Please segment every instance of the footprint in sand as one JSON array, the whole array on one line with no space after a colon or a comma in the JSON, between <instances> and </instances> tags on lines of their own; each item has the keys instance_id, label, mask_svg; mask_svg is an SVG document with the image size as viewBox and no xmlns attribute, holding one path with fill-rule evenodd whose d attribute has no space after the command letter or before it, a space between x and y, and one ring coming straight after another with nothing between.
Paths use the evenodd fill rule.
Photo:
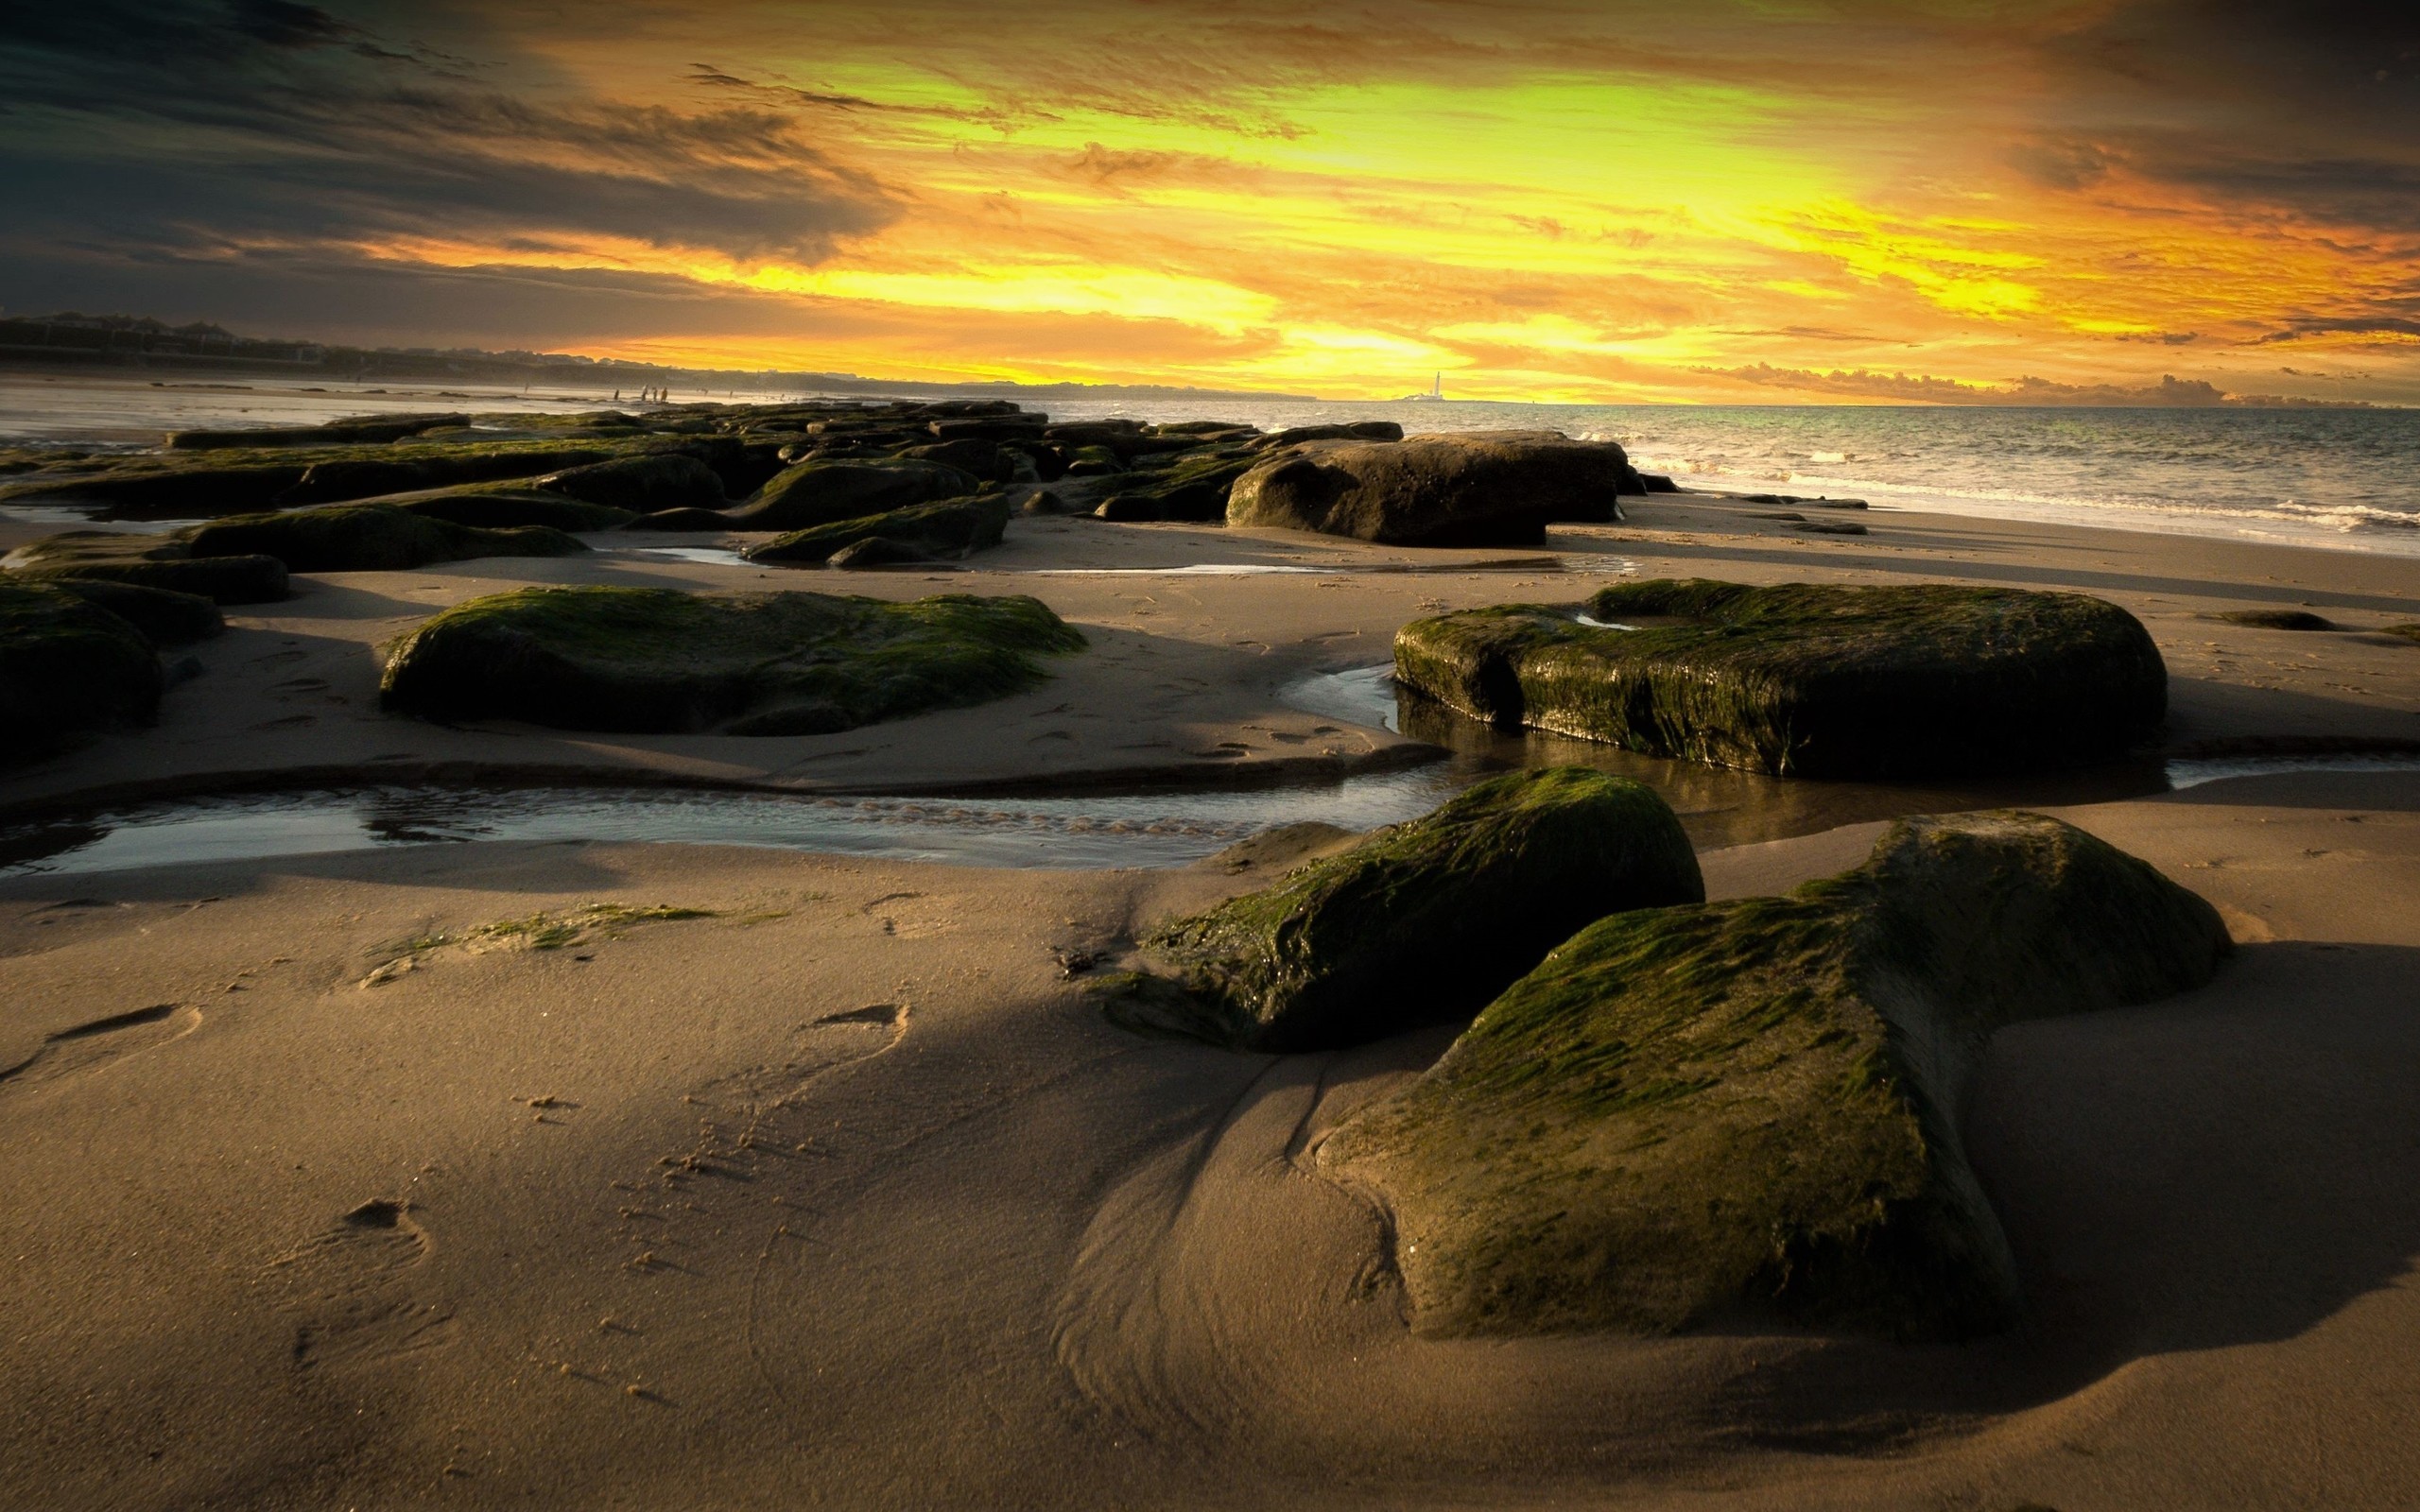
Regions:
<instances>
[{"instance_id":1,"label":"footprint in sand","mask_svg":"<svg viewBox=\"0 0 2420 1512\"><path fill-rule=\"evenodd\" d=\"M412 1280L430 1250L427 1231L410 1217L407 1204L380 1197L367 1201L343 1214L333 1228L268 1263L264 1279L278 1295L278 1306L295 1318L289 1358L297 1370L347 1362L395 1359L441 1346L455 1335L452 1311L419 1297Z\"/></svg>"},{"instance_id":2,"label":"footprint in sand","mask_svg":"<svg viewBox=\"0 0 2420 1512\"><path fill-rule=\"evenodd\" d=\"M96 1070L138 1052L152 1049L190 1034L201 1023L201 1010L177 1004L162 1004L95 1020L49 1034L26 1057L0 1069L0 1086L14 1087L40 1084L85 1071Z\"/></svg>"}]
</instances>

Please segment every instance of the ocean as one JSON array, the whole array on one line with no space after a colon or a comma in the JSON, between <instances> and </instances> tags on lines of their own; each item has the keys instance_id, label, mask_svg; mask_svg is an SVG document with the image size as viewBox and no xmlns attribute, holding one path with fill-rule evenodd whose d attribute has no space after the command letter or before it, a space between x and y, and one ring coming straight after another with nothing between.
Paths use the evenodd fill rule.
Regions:
<instances>
[{"instance_id":1,"label":"ocean","mask_svg":"<svg viewBox=\"0 0 2420 1512\"><path fill-rule=\"evenodd\" d=\"M1322 402L1199 397L1165 400L1029 400L1027 404L1064 418L1236 419L1267 428L1350 420L1393 419L1411 430L1543 429L1621 442L1640 468L1703 490L1864 497L1877 509L1902 508L2420 556L2420 410L1581 405L1461 402ZM609 406L610 395L558 389L314 387L229 378L167 380L21 372L0 374L0 444L142 446L173 426L309 423L341 415L430 408L568 410ZM780 396L675 391L675 401Z\"/></svg>"}]
</instances>

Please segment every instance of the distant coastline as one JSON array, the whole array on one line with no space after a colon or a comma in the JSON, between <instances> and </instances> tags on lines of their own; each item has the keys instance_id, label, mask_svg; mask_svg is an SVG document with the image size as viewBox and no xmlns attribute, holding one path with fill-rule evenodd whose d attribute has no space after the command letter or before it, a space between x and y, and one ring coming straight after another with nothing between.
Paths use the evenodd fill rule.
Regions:
<instances>
[{"instance_id":1,"label":"distant coastline","mask_svg":"<svg viewBox=\"0 0 2420 1512\"><path fill-rule=\"evenodd\" d=\"M923 397L970 394L1039 399L1149 400L1230 399L1317 403L1317 396L1287 392L1151 385L873 379L849 373L804 370L688 368L550 352L474 349L368 348L298 338L247 336L205 321L176 326L150 317L68 314L0 318L0 369L161 373L216 373L334 383L443 382L610 390L669 387L678 396L807 394Z\"/></svg>"}]
</instances>

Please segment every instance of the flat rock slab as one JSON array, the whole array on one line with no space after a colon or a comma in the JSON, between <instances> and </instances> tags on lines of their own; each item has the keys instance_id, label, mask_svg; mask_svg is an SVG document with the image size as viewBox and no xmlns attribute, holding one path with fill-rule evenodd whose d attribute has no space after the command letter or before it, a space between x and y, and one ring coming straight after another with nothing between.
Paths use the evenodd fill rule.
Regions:
<instances>
[{"instance_id":1,"label":"flat rock slab","mask_svg":"<svg viewBox=\"0 0 2420 1512\"><path fill-rule=\"evenodd\" d=\"M1144 945L1182 988L1172 994L1135 979L1111 1011L1243 1049L1295 1052L1353 1044L1472 1013L1581 924L1616 910L1703 899L1704 893L1694 852L1676 816L1653 791L1635 782L1580 767L1509 773L1475 786L1426 816L1376 832L1352 850L1301 866L1271 886L1152 931Z\"/></svg>"},{"instance_id":2,"label":"flat rock slab","mask_svg":"<svg viewBox=\"0 0 2420 1512\"><path fill-rule=\"evenodd\" d=\"M1620 584L1597 593L1581 618L1568 610L1525 604L1462 611L1407 624L1394 639L1395 678L1401 684L1470 715L1507 727L1531 726L1650 754L1786 777L1908 777L2045 769L2116 757L2157 735L2167 706L2167 669L2148 631L2123 609L2086 595L1945 585L1749 587L1693 578Z\"/></svg>"},{"instance_id":3,"label":"flat rock slab","mask_svg":"<svg viewBox=\"0 0 2420 1512\"><path fill-rule=\"evenodd\" d=\"M484 529L388 505L348 505L226 518L178 533L191 557L268 556L282 560L292 573L389 571L487 557L561 557L583 554L590 548L571 534L544 524Z\"/></svg>"},{"instance_id":4,"label":"flat rock slab","mask_svg":"<svg viewBox=\"0 0 2420 1512\"><path fill-rule=\"evenodd\" d=\"M289 570L284 561L272 556L253 554L196 558L184 541L124 532L79 529L61 533L22 545L1 561L18 582L85 580L110 581L200 596L223 606L276 602L289 596Z\"/></svg>"},{"instance_id":5,"label":"flat rock slab","mask_svg":"<svg viewBox=\"0 0 2420 1512\"><path fill-rule=\"evenodd\" d=\"M905 603L807 593L706 595L656 588L529 588L473 600L432 618L395 646L381 679L384 706L434 720L511 719L563 729L641 733L704 730L760 735L826 733L926 710L982 703L1028 687L1046 677L1038 656L1081 649L1084 640L1035 598L939 595Z\"/></svg>"},{"instance_id":6,"label":"flat rock slab","mask_svg":"<svg viewBox=\"0 0 2420 1512\"><path fill-rule=\"evenodd\" d=\"M2007 1327L2021 1312L2006 1235L1968 1165L1959 1132L1969 1087L1995 1030L2011 1022L2152 1001L2206 982L2230 943L2215 909L2136 859L2054 818L2006 813L1900 820L1859 868L1789 894L1615 915L1580 933L1487 1007L1433 1068L1400 1093L1359 1112L1321 1148L1322 1165L1382 1193L1395 1220L1397 1260L1420 1331L1445 1335L1609 1328L1657 1333L1703 1323L1742 1307L1905 1338L1956 1338Z\"/></svg>"},{"instance_id":7,"label":"flat rock slab","mask_svg":"<svg viewBox=\"0 0 2420 1512\"><path fill-rule=\"evenodd\" d=\"M1572 440L1553 432L1476 432L1411 437L1400 441L1316 440L1271 455L1236 478L1229 494L1226 517L1229 525L1288 527L1391 544L1439 545L1539 544L1547 524L1558 521L1609 522L1621 518L1616 501L1627 462L1620 446Z\"/></svg>"}]
</instances>

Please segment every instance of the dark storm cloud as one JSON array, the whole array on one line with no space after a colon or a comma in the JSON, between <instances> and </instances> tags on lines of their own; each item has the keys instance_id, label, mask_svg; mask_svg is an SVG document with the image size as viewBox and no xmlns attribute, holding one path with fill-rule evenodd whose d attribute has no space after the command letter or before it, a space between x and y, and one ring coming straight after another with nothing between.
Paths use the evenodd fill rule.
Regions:
<instances>
[{"instance_id":1,"label":"dark storm cloud","mask_svg":"<svg viewBox=\"0 0 2420 1512\"><path fill-rule=\"evenodd\" d=\"M750 258L821 259L840 238L879 227L891 213L883 188L823 156L791 116L746 107L696 112L614 103L574 91L503 87L512 66L450 58L320 8L281 0L95 0L0 11L0 94L11 107L0 129L0 168L18 188L16 236L205 251L266 240L376 241L400 235L480 238L603 234Z\"/></svg>"},{"instance_id":2,"label":"dark storm cloud","mask_svg":"<svg viewBox=\"0 0 2420 1512\"><path fill-rule=\"evenodd\" d=\"M174 318L208 317L249 333L365 344L550 348L589 342L752 335L769 329L800 329L809 321L797 301L703 284L673 276L585 269L561 270L503 266L449 268L308 252L259 252L206 259L158 252L0 248L0 290L7 290L9 312L149 312Z\"/></svg>"},{"instance_id":3,"label":"dark storm cloud","mask_svg":"<svg viewBox=\"0 0 2420 1512\"><path fill-rule=\"evenodd\" d=\"M2016 156L2035 180L2056 189L2084 187L2119 169L2248 208L2277 208L2328 222L2400 232L2420 232L2420 5L2369 3L2270 4L2253 0L2129 0L2052 42L2048 52L2062 85L2058 119Z\"/></svg>"}]
</instances>

